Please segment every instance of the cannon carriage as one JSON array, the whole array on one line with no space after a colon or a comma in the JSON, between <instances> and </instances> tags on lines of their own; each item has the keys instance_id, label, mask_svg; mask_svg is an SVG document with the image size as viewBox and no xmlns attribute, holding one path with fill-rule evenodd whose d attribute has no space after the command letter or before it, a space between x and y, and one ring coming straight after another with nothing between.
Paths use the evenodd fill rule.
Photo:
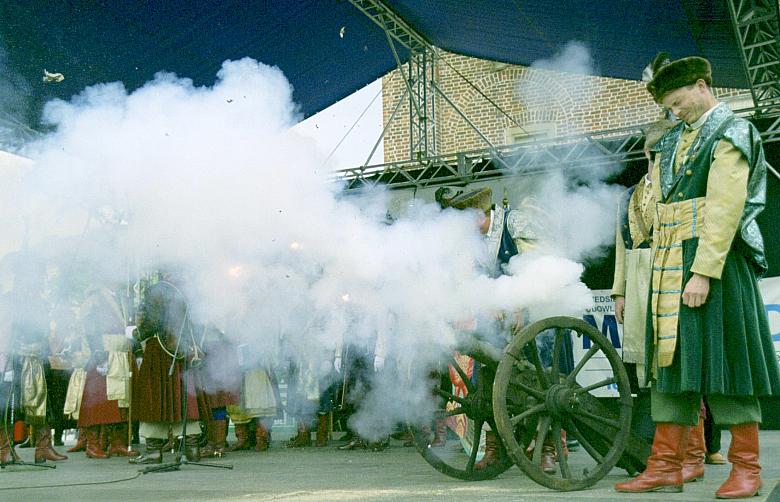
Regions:
<instances>
[{"instance_id":1,"label":"cannon carriage","mask_svg":"<svg viewBox=\"0 0 780 502\"><path fill-rule=\"evenodd\" d=\"M431 391L439 398L433 427L410 427L416 448L430 465L446 475L465 480L476 481L494 478L515 464L534 481L548 488L564 491L585 489L595 484L617 466L632 474L644 469L651 445L631 432L633 403L628 376L620 357L610 341L594 327L582 320L569 317L551 317L531 324L515 335L503 351L472 336L464 341L459 351L478 361L470 377L455 357L439 370L454 374L451 382L458 382L461 392L439 386ZM487 428L496 431L502 452L498 461L480 469L478 463L480 439ZM573 339L586 337L590 347L574 367L561 369L566 337ZM613 375L584 386L577 381L589 362L595 358L609 365ZM554 445L557 464L554 473L542 471L540 463L545 442L548 448ZM435 427L457 425L460 433L443 444L434 444ZM617 392L616 406L609 406L593 395L595 391L609 386ZM575 451L567 451L565 437L577 440L580 447ZM540 345L550 350L542 355Z\"/></svg>"}]
</instances>

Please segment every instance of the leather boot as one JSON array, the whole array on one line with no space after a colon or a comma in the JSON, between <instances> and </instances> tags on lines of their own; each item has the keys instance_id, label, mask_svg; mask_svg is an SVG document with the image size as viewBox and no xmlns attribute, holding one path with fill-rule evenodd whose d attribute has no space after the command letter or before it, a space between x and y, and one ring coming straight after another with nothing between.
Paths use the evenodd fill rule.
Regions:
<instances>
[{"instance_id":1,"label":"leather boot","mask_svg":"<svg viewBox=\"0 0 780 502\"><path fill-rule=\"evenodd\" d=\"M201 456L204 458L212 458L216 456L215 428L216 424L216 420L211 420L207 422L206 439L205 445L201 449Z\"/></svg>"},{"instance_id":2,"label":"leather boot","mask_svg":"<svg viewBox=\"0 0 780 502\"><path fill-rule=\"evenodd\" d=\"M219 458L223 457L225 453L225 445L227 434L227 420L225 419L213 421L213 437L214 447L213 456Z\"/></svg>"},{"instance_id":3,"label":"leather boot","mask_svg":"<svg viewBox=\"0 0 780 502\"><path fill-rule=\"evenodd\" d=\"M59 461L66 460L68 457L57 452L52 448L51 439L51 430L47 424L46 424L36 429L36 447L34 457L35 463L44 463L48 460L55 461Z\"/></svg>"},{"instance_id":4,"label":"leather boot","mask_svg":"<svg viewBox=\"0 0 780 502\"><path fill-rule=\"evenodd\" d=\"M114 456L134 457L138 455L138 452L129 449L128 440L128 423L118 423L110 426L110 443L108 453L107 451L109 457Z\"/></svg>"},{"instance_id":5,"label":"leather boot","mask_svg":"<svg viewBox=\"0 0 780 502\"><path fill-rule=\"evenodd\" d=\"M255 450L259 452L266 451L268 450L270 443L270 433L269 429L264 422L259 418L256 423L255 435L256 441L255 446Z\"/></svg>"},{"instance_id":6,"label":"leather boot","mask_svg":"<svg viewBox=\"0 0 780 502\"><path fill-rule=\"evenodd\" d=\"M318 415L317 427L316 432L316 440L315 447L324 447L328 445L329 435L329 413Z\"/></svg>"},{"instance_id":7,"label":"leather boot","mask_svg":"<svg viewBox=\"0 0 780 502\"><path fill-rule=\"evenodd\" d=\"M103 448L103 443L102 439L104 427L102 426L92 426L85 429L87 437L86 456L90 458L102 459L109 458Z\"/></svg>"},{"instance_id":8,"label":"leather boot","mask_svg":"<svg viewBox=\"0 0 780 502\"><path fill-rule=\"evenodd\" d=\"M759 463L759 430L757 422L730 426L732 437L727 459L732 463L732 469L728 478L721 486L716 493L716 497L721 499L748 498L759 494L762 483L760 475L761 467Z\"/></svg>"},{"instance_id":9,"label":"leather boot","mask_svg":"<svg viewBox=\"0 0 780 502\"><path fill-rule=\"evenodd\" d=\"M363 439L358 436L357 434L353 434L352 439L347 443L336 447L336 449L343 451L350 451L358 449L366 449L368 446Z\"/></svg>"},{"instance_id":10,"label":"leather boot","mask_svg":"<svg viewBox=\"0 0 780 502\"><path fill-rule=\"evenodd\" d=\"M13 447L10 440L10 435L6 431L5 427L0 423L0 464L5 464L10 462L15 456L12 451Z\"/></svg>"},{"instance_id":11,"label":"leather boot","mask_svg":"<svg viewBox=\"0 0 780 502\"><path fill-rule=\"evenodd\" d=\"M496 433L493 430L485 432L486 441L485 444L485 453L481 460L474 465L474 470L482 470L499 462L503 454L503 447ZM475 444L479 439L480 438L475 438ZM476 443L473 447L477 447Z\"/></svg>"},{"instance_id":12,"label":"leather boot","mask_svg":"<svg viewBox=\"0 0 780 502\"><path fill-rule=\"evenodd\" d=\"M200 435L187 435L185 438L185 458L190 462L199 462L201 459L200 444L199 446Z\"/></svg>"},{"instance_id":13,"label":"leather boot","mask_svg":"<svg viewBox=\"0 0 780 502\"><path fill-rule=\"evenodd\" d=\"M86 434L85 430L82 428L78 428L78 435L76 444L72 447L66 450L66 452L71 453L85 451L87 443Z\"/></svg>"},{"instance_id":14,"label":"leather boot","mask_svg":"<svg viewBox=\"0 0 780 502\"><path fill-rule=\"evenodd\" d=\"M542 447L542 451L540 463L540 469L547 474L556 474L556 468L555 464L557 460L557 454L554 440L548 434L545 438Z\"/></svg>"},{"instance_id":15,"label":"leather boot","mask_svg":"<svg viewBox=\"0 0 780 502\"><path fill-rule=\"evenodd\" d=\"M162 453L162 449L166 442L166 439L156 438L146 438L145 453L135 458L130 459L128 463L135 464L149 464L162 463L163 456Z\"/></svg>"},{"instance_id":16,"label":"leather boot","mask_svg":"<svg viewBox=\"0 0 780 502\"><path fill-rule=\"evenodd\" d=\"M435 447L441 447L446 445L447 429L446 421L443 419L436 419L434 425L434 437L430 445L430 446Z\"/></svg>"},{"instance_id":17,"label":"leather boot","mask_svg":"<svg viewBox=\"0 0 780 502\"><path fill-rule=\"evenodd\" d=\"M651 454L647 461L647 468L637 477L629 481L615 485L615 490L621 492L636 493L654 491L660 491L681 492L683 488L682 464L686 449L689 426L667 423L657 423Z\"/></svg>"},{"instance_id":18,"label":"leather boot","mask_svg":"<svg viewBox=\"0 0 780 502\"><path fill-rule=\"evenodd\" d=\"M178 449L178 443L177 438L175 438L169 433L167 440L164 441L160 449L164 452L168 452L172 453Z\"/></svg>"},{"instance_id":19,"label":"leather boot","mask_svg":"<svg viewBox=\"0 0 780 502\"><path fill-rule=\"evenodd\" d=\"M293 448L306 447L311 446L311 440L310 431L308 425L303 422L298 422L298 434L292 440L288 442L286 446L289 448Z\"/></svg>"},{"instance_id":20,"label":"leather boot","mask_svg":"<svg viewBox=\"0 0 780 502\"><path fill-rule=\"evenodd\" d=\"M683 479L684 483L697 481L704 478L704 461L706 453L704 433L704 419L700 418L697 426L689 428L688 441L685 456L683 462Z\"/></svg>"},{"instance_id":21,"label":"leather boot","mask_svg":"<svg viewBox=\"0 0 780 502\"><path fill-rule=\"evenodd\" d=\"M235 424L235 428L236 442L231 446L227 448L227 451L230 452L248 449L249 442L248 423L244 423L242 424Z\"/></svg>"}]
</instances>

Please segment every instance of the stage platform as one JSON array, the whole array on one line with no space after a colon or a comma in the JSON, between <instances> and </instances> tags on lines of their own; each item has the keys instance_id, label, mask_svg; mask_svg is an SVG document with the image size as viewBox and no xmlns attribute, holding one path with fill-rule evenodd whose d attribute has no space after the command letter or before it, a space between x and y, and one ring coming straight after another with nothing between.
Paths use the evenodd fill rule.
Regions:
<instances>
[{"instance_id":1,"label":"stage platform","mask_svg":"<svg viewBox=\"0 0 780 502\"><path fill-rule=\"evenodd\" d=\"M234 464L234 470L214 469L189 465L176 472L138 475L138 466L129 465L126 459L91 460L82 453L72 454L69 460L57 463L55 470L10 465L0 471L0 501L138 501L153 502L178 500L205 501L301 500L306 501L379 501L500 500L545 501L568 500L664 502L714 500L714 493L728 474L730 466L706 466L705 481L686 485L683 494L662 493L637 495L619 494L612 489L614 483L626 479L625 471L616 469L590 490L566 493L549 490L539 486L514 467L494 480L470 483L449 478L431 468L413 448L404 448L399 441L392 441L389 448L381 452L335 450L336 443L326 448L286 449L282 441L275 441L268 453L236 452L214 462ZM761 431L764 490L754 501L780 500L780 462L780 431ZM32 460L33 449L18 449L24 460ZM725 456L730 439L728 433L723 431L723 452ZM64 486L79 483L84 486Z\"/></svg>"}]
</instances>

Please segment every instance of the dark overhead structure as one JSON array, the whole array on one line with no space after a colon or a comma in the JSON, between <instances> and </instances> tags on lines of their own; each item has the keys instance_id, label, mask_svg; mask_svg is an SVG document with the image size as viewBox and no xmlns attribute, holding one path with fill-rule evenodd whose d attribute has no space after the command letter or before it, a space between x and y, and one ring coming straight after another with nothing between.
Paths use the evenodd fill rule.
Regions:
<instances>
[{"instance_id":1,"label":"dark overhead structure","mask_svg":"<svg viewBox=\"0 0 780 502\"><path fill-rule=\"evenodd\" d=\"M17 92L29 106L13 106L13 114L0 115L3 125L36 126L42 103L53 98L68 99L87 85L121 80L130 91L140 87L159 71L169 71L192 79L196 85L211 85L223 60L250 57L282 69L294 88L294 98L303 116L314 114L393 69L403 67L411 115L409 162L371 168L363 166L341 173L351 188L388 181L391 186L404 187L436 182L439 172L466 181L476 178L465 159L489 159L494 172L511 171L514 159L533 157L515 148L512 152L486 141L484 151L439 157L434 127L435 103L450 107L449 98L438 88L432 71L437 48L464 55L523 65L554 56L567 41L576 40L589 46L598 75L638 80L642 67L661 49L674 56L701 55L713 61L715 86L750 88L756 105L754 113L769 122L764 133L768 142L780 137L780 35L777 0L602 0L594 3L577 0L382 0L209 0L60 0L44 1L4 0L0 5L0 90ZM572 151L560 152L560 159L578 160L594 148L604 148L614 155L635 154L628 142L602 141L605 136L596 134L573 139ZM42 83L43 69L64 74L65 80L55 85ZM544 145L530 144L521 148L534 149Z\"/></svg>"}]
</instances>

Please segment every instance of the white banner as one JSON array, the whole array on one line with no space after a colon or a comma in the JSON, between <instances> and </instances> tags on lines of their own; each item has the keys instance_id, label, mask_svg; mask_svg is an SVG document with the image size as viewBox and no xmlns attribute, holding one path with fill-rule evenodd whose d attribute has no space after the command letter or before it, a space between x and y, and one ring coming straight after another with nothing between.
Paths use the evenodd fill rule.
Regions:
<instances>
[{"instance_id":1,"label":"white banner","mask_svg":"<svg viewBox=\"0 0 780 502\"><path fill-rule=\"evenodd\" d=\"M584 320L594 326L611 341L618 353L622 354L623 326L616 321L614 310L614 303L610 296L611 290L593 290L593 307L586 310L583 316ZM773 341L777 356L780 362L780 277L762 279L759 284L768 318ZM612 373L611 367L603 354L599 352L583 367L578 376L577 380L580 385L585 386L610 377ZM575 337L572 341L575 366L584 355L590 347L589 340ZM591 394L601 397L614 397L618 396L616 386L610 386L597 389Z\"/></svg>"}]
</instances>

